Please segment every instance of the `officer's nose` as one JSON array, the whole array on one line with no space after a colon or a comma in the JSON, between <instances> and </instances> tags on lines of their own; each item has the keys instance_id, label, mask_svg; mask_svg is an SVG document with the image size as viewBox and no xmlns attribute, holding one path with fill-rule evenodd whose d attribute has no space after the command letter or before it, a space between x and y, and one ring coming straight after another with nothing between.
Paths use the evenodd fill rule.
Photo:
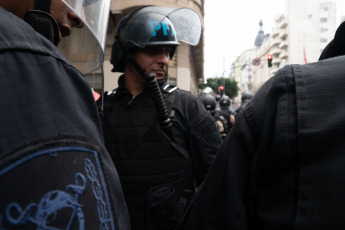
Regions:
<instances>
[{"instance_id":1,"label":"officer's nose","mask_svg":"<svg viewBox=\"0 0 345 230\"><path fill-rule=\"evenodd\" d=\"M68 17L71 21L72 22L71 26L73 27L82 28L86 25L84 23L79 16L72 11L69 11L68 13Z\"/></svg>"}]
</instances>

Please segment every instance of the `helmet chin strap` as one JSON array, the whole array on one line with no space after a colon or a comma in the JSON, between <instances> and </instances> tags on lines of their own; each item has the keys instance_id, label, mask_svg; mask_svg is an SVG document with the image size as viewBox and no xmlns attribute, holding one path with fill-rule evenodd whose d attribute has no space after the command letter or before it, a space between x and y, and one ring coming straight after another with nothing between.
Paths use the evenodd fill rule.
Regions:
<instances>
[{"instance_id":1,"label":"helmet chin strap","mask_svg":"<svg viewBox=\"0 0 345 230\"><path fill-rule=\"evenodd\" d=\"M43 12L45 12L49 14L50 14L51 0L35 0L35 6L34 4L35 10L45 11Z\"/></svg>"},{"instance_id":2,"label":"helmet chin strap","mask_svg":"<svg viewBox=\"0 0 345 230\"><path fill-rule=\"evenodd\" d=\"M27 11L25 15L24 20L28 23L39 33L43 36L45 37L55 45L57 45L59 41L59 30L58 25L54 18L50 15L50 12L51 0L35 0L34 10Z\"/></svg>"}]
</instances>

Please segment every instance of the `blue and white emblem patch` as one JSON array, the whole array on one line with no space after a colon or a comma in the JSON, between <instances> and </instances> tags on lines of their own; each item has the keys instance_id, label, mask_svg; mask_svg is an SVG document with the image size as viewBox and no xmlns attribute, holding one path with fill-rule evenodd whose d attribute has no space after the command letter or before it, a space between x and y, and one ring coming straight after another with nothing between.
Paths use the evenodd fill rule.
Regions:
<instances>
[{"instance_id":1,"label":"blue and white emblem patch","mask_svg":"<svg viewBox=\"0 0 345 230\"><path fill-rule=\"evenodd\" d=\"M104 176L98 154L96 151L87 148L79 147L58 147L19 156L15 159L8 159L4 166L0 170L0 193L2 197L0 200L0 230L19 229L44 229L48 230L73 229L115 229L113 216Z\"/></svg>"}]
</instances>

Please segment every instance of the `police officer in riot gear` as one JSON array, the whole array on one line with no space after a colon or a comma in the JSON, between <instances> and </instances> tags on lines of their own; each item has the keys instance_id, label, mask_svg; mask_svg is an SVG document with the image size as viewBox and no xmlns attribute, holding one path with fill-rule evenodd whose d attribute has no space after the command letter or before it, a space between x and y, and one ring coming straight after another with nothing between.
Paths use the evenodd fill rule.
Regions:
<instances>
[{"instance_id":1,"label":"police officer in riot gear","mask_svg":"<svg viewBox=\"0 0 345 230\"><path fill-rule=\"evenodd\" d=\"M242 109L243 111L243 107L244 109L253 96L251 93L247 92L243 92L241 98L241 105L235 112L235 114L236 118L241 111Z\"/></svg>"},{"instance_id":2,"label":"police officer in riot gear","mask_svg":"<svg viewBox=\"0 0 345 230\"><path fill-rule=\"evenodd\" d=\"M206 110L210 112L216 123L216 125L221 136L224 139L227 134L227 122L220 110L221 109L216 108L216 99L213 95L209 94L202 94L200 98L200 99L204 105Z\"/></svg>"},{"instance_id":3,"label":"police officer in riot gear","mask_svg":"<svg viewBox=\"0 0 345 230\"><path fill-rule=\"evenodd\" d=\"M220 99L222 96L218 94L215 96L216 100L216 110L219 110L220 112L220 108L219 103Z\"/></svg>"},{"instance_id":4,"label":"police officer in riot gear","mask_svg":"<svg viewBox=\"0 0 345 230\"><path fill-rule=\"evenodd\" d=\"M215 94L212 88L210 87L206 87L202 90L202 94L209 94L214 96Z\"/></svg>"},{"instance_id":5,"label":"police officer in riot gear","mask_svg":"<svg viewBox=\"0 0 345 230\"><path fill-rule=\"evenodd\" d=\"M218 103L221 97L221 95L217 94L216 96L216 100Z\"/></svg>"},{"instance_id":6,"label":"police officer in riot gear","mask_svg":"<svg viewBox=\"0 0 345 230\"><path fill-rule=\"evenodd\" d=\"M228 96L224 95L220 98L219 103L221 113L225 119L226 121L226 128L225 132L228 133L231 129L233 125L231 121L232 112L231 114L230 109L230 98Z\"/></svg>"},{"instance_id":7,"label":"police officer in riot gear","mask_svg":"<svg viewBox=\"0 0 345 230\"><path fill-rule=\"evenodd\" d=\"M245 107L252 97L252 94L248 92L244 92L242 95L241 99L242 103L241 105L243 109Z\"/></svg>"},{"instance_id":8,"label":"police officer in riot gear","mask_svg":"<svg viewBox=\"0 0 345 230\"><path fill-rule=\"evenodd\" d=\"M107 229L130 230L128 214L117 172L104 146L98 112L88 83L78 70L61 54L56 45L68 55L68 35L76 36L80 41L85 38L97 41L93 46L98 53L90 53L88 57L76 55L79 62L96 69L100 64L99 54L103 52L101 42L96 40L106 35L96 32L103 31L101 22L107 22L110 0L92 0L88 1L66 0L1 0L0 5L0 87L1 106L0 122L1 126L0 139L0 229ZM100 26L96 31L89 31L89 35L94 34L95 38L78 36L82 31L91 30L90 20ZM91 14L95 9L98 14Z\"/></svg>"},{"instance_id":9,"label":"police officer in riot gear","mask_svg":"<svg viewBox=\"0 0 345 230\"><path fill-rule=\"evenodd\" d=\"M200 99L204 105L206 110L210 111L214 111L216 107L216 100L214 96L210 94L202 94L200 98Z\"/></svg>"},{"instance_id":10,"label":"police officer in riot gear","mask_svg":"<svg viewBox=\"0 0 345 230\"><path fill-rule=\"evenodd\" d=\"M148 6L136 10L119 22L112 51L111 63L114 67L113 71L124 73L119 79L119 88L105 94L104 101L104 118L103 129L106 146L118 170L130 216L132 229L137 230L142 229L153 230L174 229L183 215L195 192L195 186L199 186L204 179L221 143L221 139L212 117L205 109L200 101L189 92L181 90L174 86L167 85L169 62L181 40L195 46L200 39L201 25L199 16L192 10L185 8L168 8Z\"/></svg>"}]
</instances>

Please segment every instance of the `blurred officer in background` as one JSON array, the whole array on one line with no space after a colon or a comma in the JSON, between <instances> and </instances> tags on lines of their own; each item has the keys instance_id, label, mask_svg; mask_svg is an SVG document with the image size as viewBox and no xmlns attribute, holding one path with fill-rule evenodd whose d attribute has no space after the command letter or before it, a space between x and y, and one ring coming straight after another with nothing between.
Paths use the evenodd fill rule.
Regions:
<instances>
[{"instance_id":1,"label":"blurred officer in background","mask_svg":"<svg viewBox=\"0 0 345 230\"><path fill-rule=\"evenodd\" d=\"M0 5L0 88L1 107L0 120L0 229L119 229L130 230L129 220L119 180L114 166L104 146L98 113L90 87L82 75L60 52L55 45L64 44L61 48L68 55L68 37L74 28L78 28L71 34L96 42L93 46L97 52L89 54L90 59L74 53L78 57L80 62L84 62L93 69L97 68L103 60L103 51L99 39L105 36L110 0L91 0L87 1L67 0L1 0ZM94 34L94 38L81 36L84 32ZM91 21L99 26L96 31L90 24Z\"/></svg>"},{"instance_id":2,"label":"blurred officer in background","mask_svg":"<svg viewBox=\"0 0 345 230\"><path fill-rule=\"evenodd\" d=\"M222 141L212 118L200 101L189 92L181 90L176 87L167 85L169 61L173 56L180 40L192 45L198 45L201 32L201 22L197 13L190 9L184 8L169 8L150 6L137 9L119 22L112 51L111 63L114 67L113 71L125 73L119 78L118 88L104 95L104 122L103 127L106 146L118 170L128 207L133 230L144 229L151 230L174 229L179 221L194 195L195 188L199 186L203 181Z\"/></svg>"},{"instance_id":3,"label":"blurred officer in background","mask_svg":"<svg viewBox=\"0 0 345 230\"><path fill-rule=\"evenodd\" d=\"M204 105L207 111L209 111L216 123L216 125L221 136L224 139L227 134L226 129L227 131L227 122L225 118L223 116L220 110L216 108L216 103L217 103L216 99L213 95L209 94L205 94L203 93L200 98L200 99Z\"/></svg>"},{"instance_id":4,"label":"blurred officer in background","mask_svg":"<svg viewBox=\"0 0 345 230\"><path fill-rule=\"evenodd\" d=\"M246 107L246 106L253 96L251 93L247 92L243 92L241 98L241 104L239 108L235 111L235 117L237 117L237 116L241 111L242 109Z\"/></svg>"},{"instance_id":5,"label":"blurred officer in background","mask_svg":"<svg viewBox=\"0 0 345 230\"><path fill-rule=\"evenodd\" d=\"M229 97L224 94L220 99L219 102L220 109L221 113L226 120L227 126L225 132L228 134L233 126L234 120L234 116L231 112L230 110L230 106L231 102Z\"/></svg>"},{"instance_id":6,"label":"blurred officer in background","mask_svg":"<svg viewBox=\"0 0 345 230\"><path fill-rule=\"evenodd\" d=\"M218 94L217 93L216 98L217 103L218 103L221 97L222 96Z\"/></svg>"},{"instance_id":7,"label":"blurred officer in background","mask_svg":"<svg viewBox=\"0 0 345 230\"><path fill-rule=\"evenodd\" d=\"M210 112L211 114L215 111L216 105L216 100L214 96L210 94L202 94L200 97L200 99L202 102L206 110Z\"/></svg>"}]
</instances>

